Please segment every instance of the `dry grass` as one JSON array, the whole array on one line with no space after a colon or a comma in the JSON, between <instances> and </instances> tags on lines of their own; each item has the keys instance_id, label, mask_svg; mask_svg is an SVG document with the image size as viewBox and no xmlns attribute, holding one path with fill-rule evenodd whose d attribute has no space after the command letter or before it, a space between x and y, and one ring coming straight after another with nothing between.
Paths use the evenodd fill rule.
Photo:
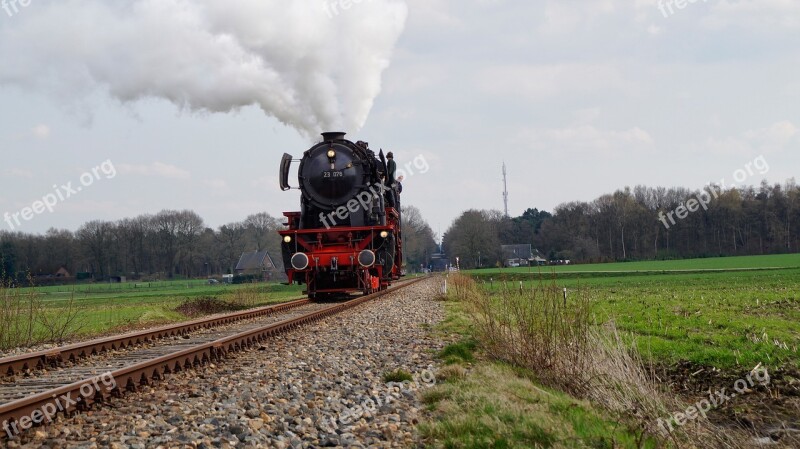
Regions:
<instances>
[{"instance_id":1,"label":"dry grass","mask_svg":"<svg viewBox=\"0 0 800 449\"><path fill-rule=\"evenodd\" d=\"M587 355L589 334L589 304L586 294L566 300L556 286L550 285L520 291L516 289L503 287L498 296L489 296L476 286L462 288L469 293L461 300L467 300L481 341L493 358L531 369L536 373L544 384L561 389L581 397L588 386L582 374L586 371L589 359Z\"/></svg>"},{"instance_id":2,"label":"dry grass","mask_svg":"<svg viewBox=\"0 0 800 449\"><path fill-rule=\"evenodd\" d=\"M758 447L753 442L753 435L734 429L719 427L701 416L681 427L676 426L670 431L658 419L667 420L673 413L686 410L689 405L673 394L666 391L652 371L641 359L633 344L624 340L613 323L593 328L589 333L590 350L586 352L587 357L586 388L583 397L625 418L639 429L642 435L654 436L679 448L728 448L732 449Z\"/></svg>"},{"instance_id":3,"label":"dry grass","mask_svg":"<svg viewBox=\"0 0 800 449\"><path fill-rule=\"evenodd\" d=\"M565 298L564 292L553 284L521 289L510 286L501 288L498 294L490 295L469 277L457 274L449 276L450 299L464 302L474 322L476 334L483 350L491 357L530 370L543 385L565 391L581 399L587 399L609 411L639 433L641 443L654 436L664 445L681 448L742 448L755 446L752 435L733 429L719 427L701 417L668 433L659 423L659 418L666 419L673 413L686 410L688 404L666 391L642 360L630 340L621 336L612 322L598 326L590 316L591 302L587 291L573 291Z\"/></svg>"},{"instance_id":4,"label":"dry grass","mask_svg":"<svg viewBox=\"0 0 800 449\"><path fill-rule=\"evenodd\" d=\"M85 320L81 318L79 307L77 306L74 288L70 295L69 299L66 300L66 304L55 310L42 309L41 313L38 320L41 325L43 340L49 342L61 343L72 338L79 333L85 324Z\"/></svg>"},{"instance_id":5,"label":"dry grass","mask_svg":"<svg viewBox=\"0 0 800 449\"><path fill-rule=\"evenodd\" d=\"M268 296L269 290L269 286L262 284L252 283L235 290L227 297L225 298L227 302L235 307L243 309L256 307L258 305L263 303Z\"/></svg>"},{"instance_id":6,"label":"dry grass","mask_svg":"<svg viewBox=\"0 0 800 449\"><path fill-rule=\"evenodd\" d=\"M37 320L42 314L43 306L39 295L34 291L26 292L17 288L13 288L0 284L0 348L4 349L35 344L40 342L42 338L36 324Z\"/></svg>"},{"instance_id":7,"label":"dry grass","mask_svg":"<svg viewBox=\"0 0 800 449\"><path fill-rule=\"evenodd\" d=\"M49 309L44 305L41 294L35 289L22 289L0 284L0 349L4 350L13 348L30 346L46 342L54 342L59 343L72 337L80 330L81 325L78 318L78 310L75 303L74 293L70 296L66 305L57 309Z\"/></svg>"}]
</instances>

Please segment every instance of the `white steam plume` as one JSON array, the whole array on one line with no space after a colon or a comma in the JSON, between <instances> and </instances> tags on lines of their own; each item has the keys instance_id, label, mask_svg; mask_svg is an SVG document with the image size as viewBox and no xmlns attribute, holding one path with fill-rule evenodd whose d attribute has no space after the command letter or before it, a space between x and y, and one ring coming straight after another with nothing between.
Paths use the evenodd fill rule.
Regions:
<instances>
[{"instance_id":1,"label":"white steam plume","mask_svg":"<svg viewBox=\"0 0 800 449\"><path fill-rule=\"evenodd\" d=\"M49 92L61 101L73 102L100 88L124 103L150 97L164 98L183 108L200 111L225 112L256 103L264 112L310 136L326 130L356 131L363 125L381 88L381 74L388 66L393 47L404 27L408 8L403 0L348 0L349 9L343 9L341 0L35 0L11 17L0 17L0 84L14 84L33 90Z\"/></svg>"}]
</instances>

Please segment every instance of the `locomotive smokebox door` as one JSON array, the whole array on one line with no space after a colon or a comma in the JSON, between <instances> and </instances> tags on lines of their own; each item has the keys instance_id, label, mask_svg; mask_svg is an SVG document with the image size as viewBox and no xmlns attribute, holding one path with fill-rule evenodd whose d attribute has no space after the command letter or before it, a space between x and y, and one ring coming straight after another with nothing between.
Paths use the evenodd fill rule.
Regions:
<instances>
[{"instance_id":1,"label":"locomotive smokebox door","mask_svg":"<svg viewBox=\"0 0 800 449\"><path fill-rule=\"evenodd\" d=\"M356 158L352 150L348 146L330 141L329 143L317 146L308 151L301 163L299 171L303 194L308 201L321 209L331 209L344 205L358 194L363 187L365 179L363 165Z\"/></svg>"}]
</instances>

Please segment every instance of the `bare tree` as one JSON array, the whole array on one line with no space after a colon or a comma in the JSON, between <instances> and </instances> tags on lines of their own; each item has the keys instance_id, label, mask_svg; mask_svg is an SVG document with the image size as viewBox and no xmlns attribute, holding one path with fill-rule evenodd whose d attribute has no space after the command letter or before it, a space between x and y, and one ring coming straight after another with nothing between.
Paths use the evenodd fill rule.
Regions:
<instances>
[{"instance_id":1,"label":"bare tree","mask_svg":"<svg viewBox=\"0 0 800 449\"><path fill-rule=\"evenodd\" d=\"M500 242L489 211L473 210L468 210L455 220L443 237L443 243L446 253L452 258L459 257L460 264L465 268L472 268L480 266L490 266L496 264L499 260Z\"/></svg>"},{"instance_id":2,"label":"bare tree","mask_svg":"<svg viewBox=\"0 0 800 449\"><path fill-rule=\"evenodd\" d=\"M185 210L177 214L177 231L180 260L183 274L190 278L193 274L193 271L197 248L199 242L200 236L205 228L204 223L201 217L192 211Z\"/></svg>"},{"instance_id":3,"label":"bare tree","mask_svg":"<svg viewBox=\"0 0 800 449\"><path fill-rule=\"evenodd\" d=\"M84 224L76 233L77 238L92 261L93 272L98 271L101 278L105 278L108 274L109 255L114 241L114 224L110 222L95 220Z\"/></svg>"},{"instance_id":4,"label":"bare tree","mask_svg":"<svg viewBox=\"0 0 800 449\"><path fill-rule=\"evenodd\" d=\"M244 239L247 227L242 223L238 222L226 224L220 227L216 237L220 250L220 260L222 265L227 268L229 273L233 273L237 261L246 244Z\"/></svg>"},{"instance_id":5,"label":"bare tree","mask_svg":"<svg viewBox=\"0 0 800 449\"><path fill-rule=\"evenodd\" d=\"M424 219L420 211L414 206L407 205L402 207L402 231L404 258L407 266L416 269L421 265L427 267L430 261L430 256L437 251L437 246L435 240L435 235L429 225Z\"/></svg>"},{"instance_id":6,"label":"bare tree","mask_svg":"<svg viewBox=\"0 0 800 449\"><path fill-rule=\"evenodd\" d=\"M260 251L265 249L273 251L279 247L280 240L277 231L282 228L281 222L277 219L265 212L262 212L248 216L243 223L247 229L248 235L248 239L254 246L256 250Z\"/></svg>"}]
</instances>

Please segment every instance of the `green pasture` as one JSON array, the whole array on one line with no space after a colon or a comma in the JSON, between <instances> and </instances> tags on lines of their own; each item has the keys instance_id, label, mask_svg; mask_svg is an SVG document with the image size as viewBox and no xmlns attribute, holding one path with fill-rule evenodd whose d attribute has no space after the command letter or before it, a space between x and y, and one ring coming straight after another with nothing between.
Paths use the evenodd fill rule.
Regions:
<instances>
[{"instance_id":1,"label":"green pasture","mask_svg":"<svg viewBox=\"0 0 800 449\"><path fill-rule=\"evenodd\" d=\"M800 367L800 255L747 257L527 268L496 270L473 270L468 273L498 302L512 298L534 300L529 291L543 285L566 289L567 301L587 294L592 310L591 319L599 324L613 321L620 330L634 341L644 358L659 365L670 365L683 360L740 373L751 369L759 363L772 367ZM447 448L522 447L659 447L663 444L642 433L635 419L604 410L595 405L539 385L533 372L479 356L481 349L467 304L456 300L453 287L446 303L447 319L435 329L453 342L438 354L445 366L437 374L438 385L423 394L423 400L432 416L421 424L420 431L427 446Z\"/></svg>"},{"instance_id":2,"label":"green pasture","mask_svg":"<svg viewBox=\"0 0 800 449\"><path fill-rule=\"evenodd\" d=\"M116 329L182 321L190 318L174 310L183 302L197 298L211 298L229 302L239 307L253 307L276 302L281 302L300 297L302 288L275 283L241 284L237 285L211 284L204 280L180 281L134 282L112 284L104 283L79 284L70 286L53 286L17 289L4 289L0 292L25 304L32 297L44 309L45 313L56 316L69 314L71 309L76 311L77 334L87 336L105 333Z\"/></svg>"},{"instance_id":3,"label":"green pasture","mask_svg":"<svg viewBox=\"0 0 800 449\"><path fill-rule=\"evenodd\" d=\"M783 254L781 255L747 256L654 261L609 263L603 264L587 264L549 265L538 267L499 268L472 270L466 272L471 274L492 275L504 273L528 273L540 271L544 272L567 273L586 273L631 272L642 271L646 272L661 271L743 270L785 268L800 268L800 254Z\"/></svg>"},{"instance_id":4,"label":"green pasture","mask_svg":"<svg viewBox=\"0 0 800 449\"><path fill-rule=\"evenodd\" d=\"M498 270L478 270L470 272L487 290L496 292L500 289L525 290L544 282L566 288L568 296L585 289L594 303L594 317L598 323L614 321L618 328L634 336L644 357L670 363L681 360L720 367L752 367L759 363L775 366L785 364L800 366L800 255L789 255L744 257L567 266L533 268L530 273L526 269ZM613 272L599 277L599 272Z\"/></svg>"}]
</instances>

